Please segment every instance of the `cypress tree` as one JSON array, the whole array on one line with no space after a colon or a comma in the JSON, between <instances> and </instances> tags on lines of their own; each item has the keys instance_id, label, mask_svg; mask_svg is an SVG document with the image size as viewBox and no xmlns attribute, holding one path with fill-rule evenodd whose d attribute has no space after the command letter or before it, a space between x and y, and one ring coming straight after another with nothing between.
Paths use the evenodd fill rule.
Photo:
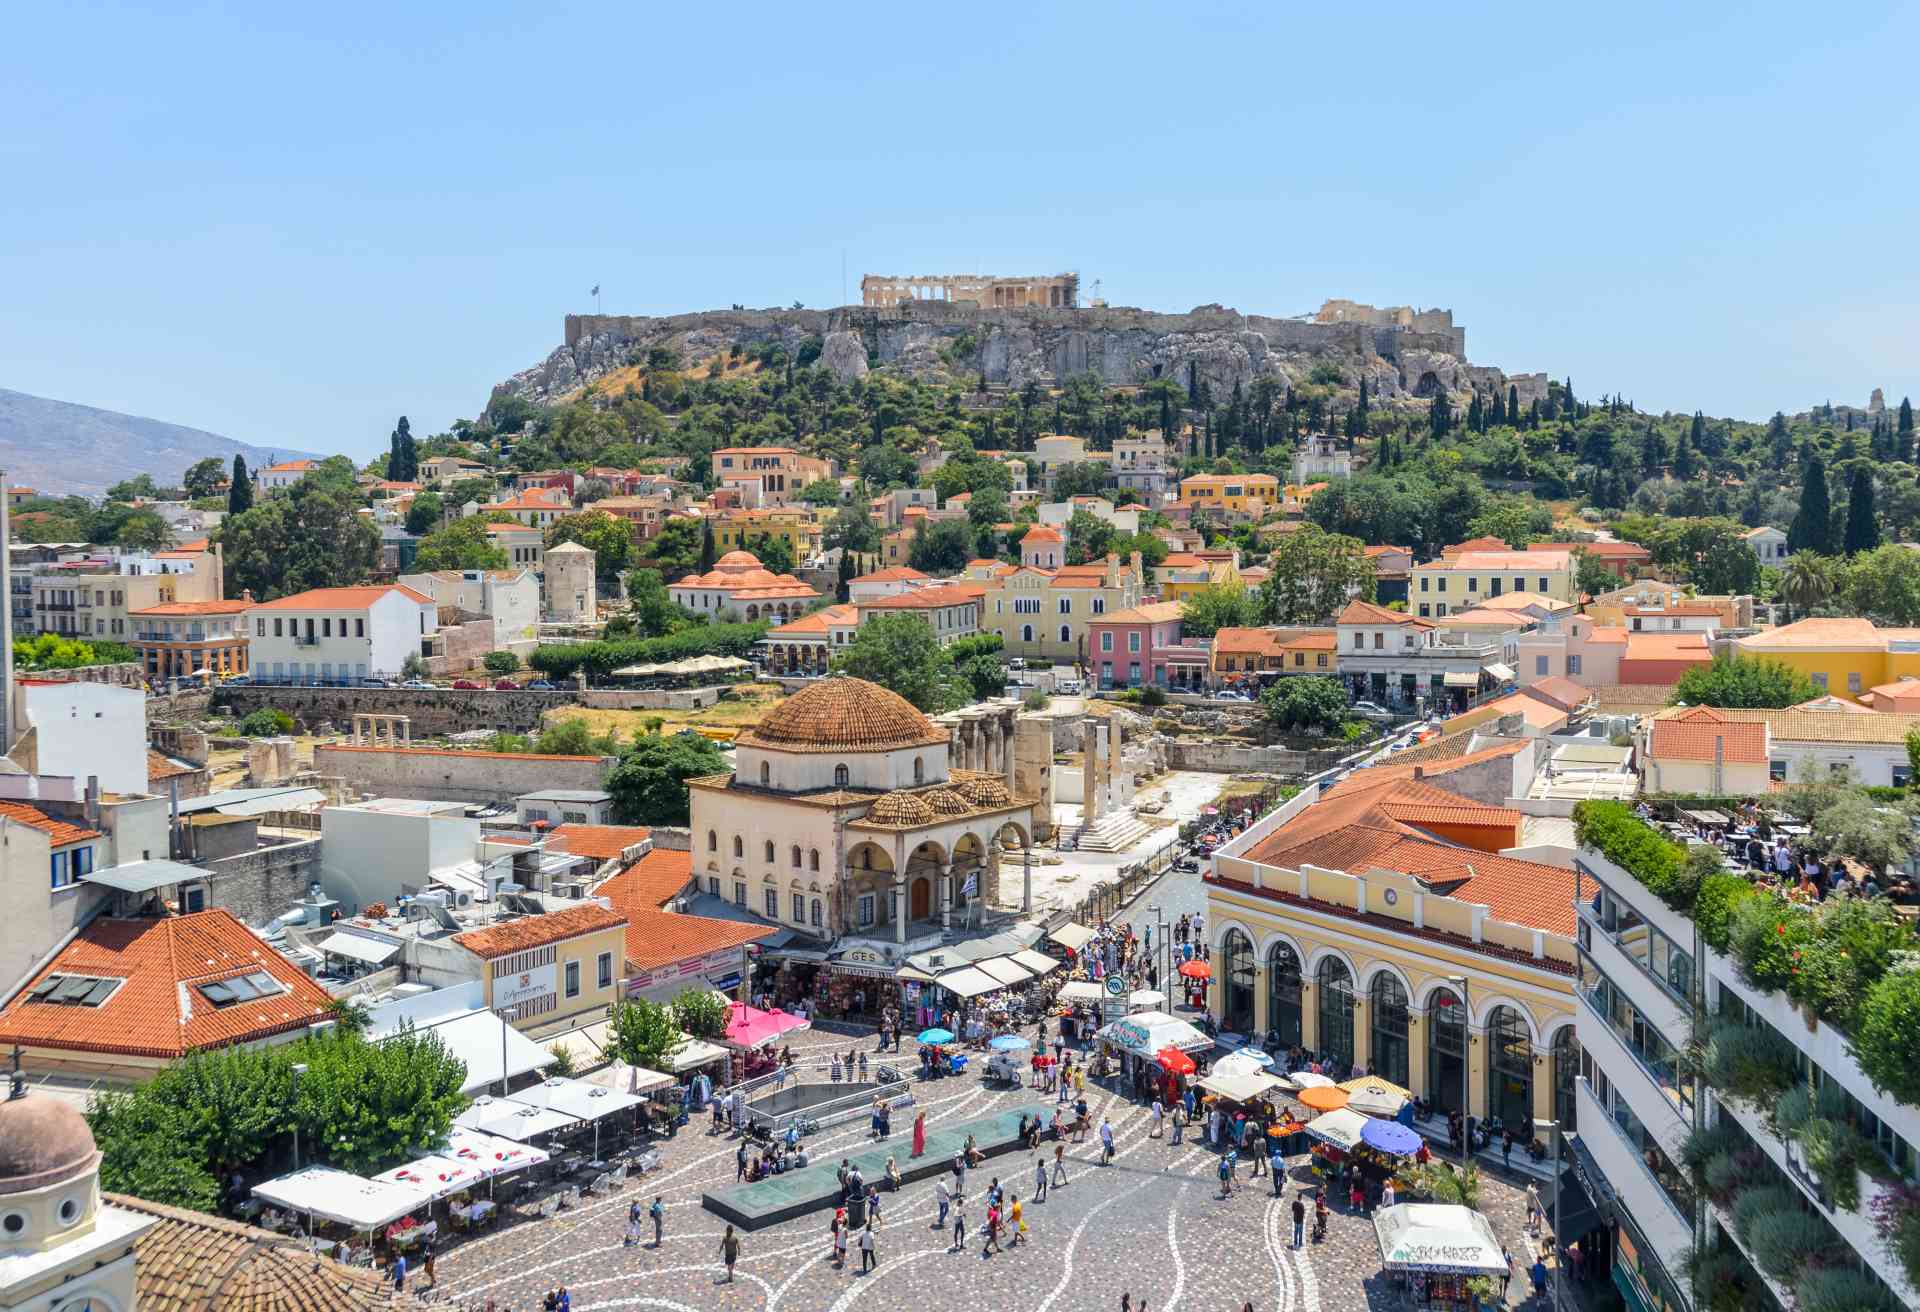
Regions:
<instances>
[{"instance_id":1,"label":"cypress tree","mask_svg":"<svg viewBox=\"0 0 1920 1312\"><path fill-rule=\"evenodd\" d=\"M1169 441L1175 440L1176 435L1174 429L1172 405L1169 397L1163 392L1160 401L1160 427L1163 438Z\"/></svg>"},{"instance_id":2,"label":"cypress tree","mask_svg":"<svg viewBox=\"0 0 1920 1312\"><path fill-rule=\"evenodd\" d=\"M243 457L236 453L233 461L227 508L228 515L238 515L249 509L253 502L253 490L250 476Z\"/></svg>"},{"instance_id":3,"label":"cypress tree","mask_svg":"<svg viewBox=\"0 0 1920 1312\"><path fill-rule=\"evenodd\" d=\"M1643 477L1653 477L1666 461L1666 452L1663 440L1655 427L1650 425L1642 435L1641 448L1641 459Z\"/></svg>"},{"instance_id":4,"label":"cypress tree","mask_svg":"<svg viewBox=\"0 0 1920 1312\"><path fill-rule=\"evenodd\" d=\"M1516 385L1510 384L1508 391L1507 405L1508 419L1513 426L1519 427L1521 413L1518 400Z\"/></svg>"},{"instance_id":5,"label":"cypress tree","mask_svg":"<svg viewBox=\"0 0 1920 1312\"><path fill-rule=\"evenodd\" d=\"M715 562L715 543L711 521L703 521L703 528L701 552L699 564L699 571L704 574L712 570Z\"/></svg>"},{"instance_id":6,"label":"cypress tree","mask_svg":"<svg viewBox=\"0 0 1920 1312\"><path fill-rule=\"evenodd\" d=\"M1356 421L1355 436L1365 436L1368 431L1368 418L1370 405L1367 378L1363 375L1360 380L1356 410Z\"/></svg>"},{"instance_id":7,"label":"cypress tree","mask_svg":"<svg viewBox=\"0 0 1920 1312\"><path fill-rule=\"evenodd\" d=\"M1790 552L1809 551L1822 555L1831 554L1831 507L1824 463L1818 452L1812 452L1806 464L1800 506L1790 526L1787 545Z\"/></svg>"},{"instance_id":8,"label":"cypress tree","mask_svg":"<svg viewBox=\"0 0 1920 1312\"><path fill-rule=\"evenodd\" d=\"M1682 433L1677 439L1674 448L1672 463L1673 472L1676 477L1683 480L1691 478L1695 472L1695 464L1692 446L1686 433Z\"/></svg>"},{"instance_id":9,"label":"cypress tree","mask_svg":"<svg viewBox=\"0 0 1920 1312\"><path fill-rule=\"evenodd\" d=\"M1695 449L1701 449L1705 444L1705 423L1703 413L1697 410L1692 420L1689 438L1692 445Z\"/></svg>"},{"instance_id":10,"label":"cypress tree","mask_svg":"<svg viewBox=\"0 0 1920 1312\"><path fill-rule=\"evenodd\" d=\"M1913 460L1914 438L1914 421L1913 410L1910 400L1904 397L1899 405L1894 448L1894 458L1903 461Z\"/></svg>"},{"instance_id":11,"label":"cypress tree","mask_svg":"<svg viewBox=\"0 0 1920 1312\"><path fill-rule=\"evenodd\" d=\"M1496 386L1493 391L1489 421L1490 426L1504 426L1508 420L1503 393Z\"/></svg>"},{"instance_id":12,"label":"cypress tree","mask_svg":"<svg viewBox=\"0 0 1920 1312\"><path fill-rule=\"evenodd\" d=\"M1485 433L1484 421L1485 417L1480 393L1476 387L1472 395L1466 419L1466 425L1469 431L1476 433Z\"/></svg>"},{"instance_id":13,"label":"cypress tree","mask_svg":"<svg viewBox=\"0 0 1920 1312\"><path fill-rule=\"evenodd\" d=\"M849 582L855 575L854 557L852 550L843 548L839 565L836 589L836 600L843 604L849 601L850 595Z\"/></svg>"},{"instance_id":14,"label":"cypress tree","mask_svg":"<svg viewBox=\"0 0 1920 1312\"><path fill-rule=\"evenodd\" d=\"M1447 395L1444 389L1435 393L1430 406L1430 430L1433 437L1438 438L1446 436L1452 428L1452 416Z\"/></svg>"},{"instance_id":15,"label":"cypress tree","mask_svg":"<svg viewBox=\"0 0 1920 1312\"><path fill-rule=\"evenodd\" d=\"M1844 549L1848 556L1876 549L1880 544L1880 534L1876 515L1874 485L1870 468L1862 464L1856 468L1851 484L1845 532Z\"/></svg>"}]
</instances>

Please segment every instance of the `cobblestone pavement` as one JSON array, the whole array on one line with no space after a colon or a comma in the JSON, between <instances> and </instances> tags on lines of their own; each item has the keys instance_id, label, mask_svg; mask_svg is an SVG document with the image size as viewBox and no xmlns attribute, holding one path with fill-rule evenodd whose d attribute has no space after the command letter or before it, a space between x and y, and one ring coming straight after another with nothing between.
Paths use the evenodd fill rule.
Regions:
<instances>
[{"instance_id":1,"label":"cobblestone pavement","mask_svg":"<svg viewBox=\"0 0 1920 1312\"><path fill-rule=\"evenodd\" d=\"M439 1297L460 1307L537 1310L543 1291L564 1282L577 1312L622 1308L846 1312L862 1302L882 1308L1112 1312L1124 1290L1154 1312L1177 1308L1236 1311L1249 1301L1260 1312L1331 1312L1400 1306L1380 1267L1370 1220L1336 1210L1325 1243L1292 1249L1289 1201L1307 1177L1300 1157L1283 1202L1274 1200L1268 1179L1249 1179L1243 1165L1231 1197L1220 1198L1216 1155L1199 1144L1148 1138L1144 1108L1107 1092L1088 1089L1094 1119L1111 1118L1119 1147L1112 1166L1099 1166L1097 1136L1067 1149L1067 1183L1032 1203L1032 1160L1022 1152L995 1157L969 1176L966 1202L967 1244L954 1250L951 1229L933 1230L936 1202L931 1179L883 1197L877 1270L861 1275L857 1250L843 1272L832 1266L825 1211L747 1235L735 1279L727 1285L717 1249L725 1226L698 1203L703 1188L732 1181L734 1140L707 1134L705 1118L696 1118L663 1148L663 1167L614 1195L552 1220L520 1222L445 1250L438 1259ZM1004 1090L967 1078L927 1084L921 1105L932 1123L971 1119L1032 1091ZM981 1254L985 1186L995 1176L1024 1202L1029 1241L998 1254ZM1482 1207L1516 1256L1522 1254L1523 1194L1509 1186L1487 1180ZM664 1194L667 1216L665 1245L622 1247L628 1205ZM863 1121L808 1140L816 1160L865 1141ZM848 1047L848 1038L809 1033L796 1053Z\"/></svg>"}]
</instances>

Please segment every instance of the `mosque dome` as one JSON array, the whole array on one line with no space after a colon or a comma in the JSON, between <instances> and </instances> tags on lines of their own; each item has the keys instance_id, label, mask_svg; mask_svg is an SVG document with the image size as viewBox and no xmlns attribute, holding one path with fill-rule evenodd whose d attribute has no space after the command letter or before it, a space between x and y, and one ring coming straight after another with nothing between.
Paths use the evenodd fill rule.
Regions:
<instances>
[{"instance_id":1,"label":"mosque dome","mask_svg":"<svg viewBox=\"0 0 1920 1312\"><path fill-rule=\"evenodd\" d=\"M756 726L738 736L737 746L811 752L876 752L945 744L950 736L898 694L867 681L847 676L818 681L781 704Z\"/></svg>"},{"instance_id":2,"label":"mosque dome","mask_svg":"<svg viewBox=\"0 0 1920 1312\"><path fill-rule=\"evenodd\" d=\"M0 1196L48 1187L96 1166L100 1155L92 1134L81 1112L67 1104L45 1095L32 1094L0 1101Z\"/></svg>"}]
</instances>

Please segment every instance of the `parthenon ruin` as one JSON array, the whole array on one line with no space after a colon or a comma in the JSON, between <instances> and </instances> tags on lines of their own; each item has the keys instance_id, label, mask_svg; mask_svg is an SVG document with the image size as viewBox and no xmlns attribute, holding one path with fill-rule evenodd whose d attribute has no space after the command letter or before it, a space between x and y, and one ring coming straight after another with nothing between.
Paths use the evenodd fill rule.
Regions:
<instances>
[{"instance_id":1,"label":"parthenon ruin","mask_svg":"<svg viewBox=\"0 0 1920 1312\"><path fill-rule=\"evenodd\" d=\"M1014 308L1025 307L1076 308L1080 280L1077 273L1069 272L1052 276L1010 277L979 275L886 276L869 274L862 277L862 304L867 307L891 307L914 301L941 301L970 304L985 308Z\"/></svg>"}]
</instances>

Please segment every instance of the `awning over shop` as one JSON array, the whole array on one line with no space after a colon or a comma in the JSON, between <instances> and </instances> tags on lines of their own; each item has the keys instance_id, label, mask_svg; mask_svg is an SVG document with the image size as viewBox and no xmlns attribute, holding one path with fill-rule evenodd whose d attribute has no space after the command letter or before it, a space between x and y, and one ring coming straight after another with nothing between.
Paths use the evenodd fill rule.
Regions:
<instances>
[{"instance_id":1,"label":"awning over shop","mask_svg":"<svg viewBox=\"0 0 1920 1312\"><path fill-rule=\"evenodd\" d=\"M1392 1271L1467 1274L1499 1274L1509 1271L1509 1264L1486 1216L1463 1206L1409 1203L1377 1209L1374 1222L1385 1269Z\"/></svg>"},{"instance_id":2,"label":"awning over shop","mask_svg":"<svg viewBox=\"0 0 1920 1312\"><path fill-rule=\"evenodd\" d=\"M927 984L931 984L937 981L937 975L912 965L904 965L895 972L895 976L898 980Z\"/></svg>"},{"instance_id":3,"label":"awning over shop","mask_svg":"<svg viewBox=\"0 0 1920 1312\"><path fill-rule=\"evenodd\" d=\"M1515 671L1503 663L1491 663L1485 667L1487 673L1495 679L1502 682L1511 681L1517 677Z\"/></svg>"},{"instance_id":4,"label":"awning over shop","mask_svg":"<svg viewBox=\"0 0 1920 1312\"><path fill-rule=\"evenodd\" d=\"M992 977L1002 985L1013 986L1024 984L1033 978L1032 973L1013 962L1009 957L992 958L976 963L976 968Z\"/></svg>"},{"instance_id":5,"label":"awning over shop","mask_svg":"<svg viewBox=\"0 0 1920 1312\"><path fill-rule=\"evenodd\" d=\"M1189 1023L1162 1012L1143 1011L1110 1023L1097 1031L1096 1038L1111 1043L1136 1056L1152 1058L1163 1048L1172 1047L1184 1052L1203 1051L1214 1047L1214 1040Z\"/></svg>"},{"instance_id":6,"label":"awning over shop","mask_svg":"<svg viewBox=\"0 0 1920 1312\"><path fill-rule=\"evenodd\" d=\"M1077 952L1096 937L1095 931L1087 927L1074 922L1070 922L1048 932L1047 936L1055 942Z\"/></svg>"},{"instance_id":7,"label":"awning over shop","mask_svg":"<svg viewBox=\"0 0 1920 1312\"><path fill-rule=\"evenodd\" d=\"M682 1047L675 1052L672 1059L672 1066L676 1074L692 1070L723 1059L728 1056L727 1050L714 1044L689 1037Z\"/></svg>"},{"instance_id":8,"label":"awning over shop","mask_svg":"<svg viewBox=\"0 0 1920 1312\"><path fill-rule=\"evenodd\" d=\"M1343 1108L1322 1114L1306 1125L1305 1129L1310 1136L1350 1152L1361 1143L1361 1135L1368 1118L1347 1108Z\"/></svg>"},{"instance_id":9,"label":"awning over shop","mask_svg":"<svg viewBox=\"0 0 1920 1312\"><path fill-rule=\"evenodd\" d=\"M558 1077L513 1093L512 1100L567 1115L582 1121L593 1121L639 1105L645 1100L637 1095L571 1078Z\"/></svg>"},{"instance_id":10,"label":"awning over shop","mask_svg":"<svg viewBox=\"0 0 1920 1312\"><path fill-rule=\"evenodd\" d=\"M1061 962L1041 952L1031 949L1024 949L1013 954L1009 959L1032 972L1037 977L1041 977L1062 966Z\"/></svg>"},{"instance_id":11,"label":"awning over shop","mask_svg":"<svg viewBox=\"0 0 1920 1312\"><path fill-rule=\"evenodd\" d=\"M1480 672L1464 672L1454 671L1445 673L1443 677L1443 685L1450 688L1476 688L1480 681Z\"/></svg>"},{"instance_id":12,"label":"awning over shop","mask_svg":"<svg viewBox=\"0 0 1920 1312\"><path fill-rule=\"evenodd\" d=\"M1350 1094L1348 1107L1365 1115L1389 1118L1396 1116L1411 1096L1403 1088L1377 1076L1364 1076L1341 1083L1337 1086Z\"/></svg>"},{"instance_id":13,"label":"awning over shop","mask_svg":"<svg viewBox=\"0 0 1920 1312\"><path fill-rule=\"evenodd\" d=\"M405 1028L382 1037L387 1039L406 1032L431 1033L445 1044L451 1056L463 1063L467 1072L461 1091L472 1094L502 1081L502 1057L505 1056L507 1079L550 1067L556 1060L552 1054L526 1037L491 1011L480 1010L420 1025L417 1031Z\"/></svg>"},{"instance_id":14,"label":"awning over shop","mask_svg":"<svg viewBox=\"0 0 1920 1312\"><path fill-rule=\"evenodd\" d=\"M314 946L322 953L344 957L374 966L382 965L403 950L401 944L347 931L337 930Z\"/></svg>"},{"instance_id":15,"label":"awning over shop","mask_svg":"<svg viewBox=\"0 0 1920 1312\"><path fill-rule=\"evenodd\" d=\"M937 981L940 986L965 999L994 991L1004 986L1001 982L979 969L972 967L965 967L940 976Z\"/></svg>"},{"instance_id":16,"label":"awning over shop","mask_svg":"<svg viewBox=\"0 0 1920 1312\"><path fill-rule=\"evenodd\" d=\"M422 1185L369 1180L332 1168L310 1167L255 1186L252 1193L272 1204L342 1224L359 1231L372 1230L429 1205L434 1195Z\"/></svg>"},{"instance_id":17,"label":"awning over shop","mask_svg":"<svg viewBox=\"0 0 1920 1312\"><path fill-rule=\"evenodd\" d=\"M1098 1002L1104 997L1104 991L1100 985L1091 981L1070 981L1061 987L1057 995L1060 1000L1068 1002Z\"/></svg>"}]
</instances>

